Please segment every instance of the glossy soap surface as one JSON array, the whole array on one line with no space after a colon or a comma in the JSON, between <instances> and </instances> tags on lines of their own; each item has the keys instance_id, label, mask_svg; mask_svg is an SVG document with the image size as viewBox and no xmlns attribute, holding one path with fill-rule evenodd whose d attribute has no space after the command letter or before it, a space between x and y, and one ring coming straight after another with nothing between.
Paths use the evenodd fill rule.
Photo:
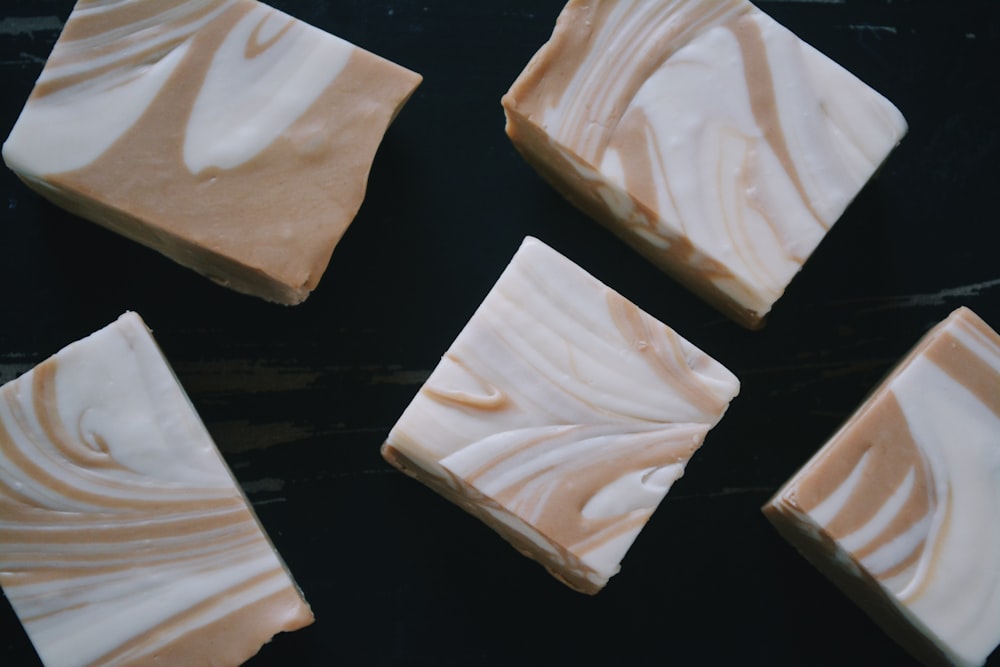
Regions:
<instances>
[{"instance_id":1,"label":"glossy soap surface","mask_svg":"<svg viewBox=\"0 0 1000 667\"><path fill-rule=\"evenodd\" d=\"M46 667L176 664L240 665L276 633L311 624L313 615L272 546L140 317L128 312L113 324L70 346L0 389L0 583Z\"/></svg>"}]
</instances>

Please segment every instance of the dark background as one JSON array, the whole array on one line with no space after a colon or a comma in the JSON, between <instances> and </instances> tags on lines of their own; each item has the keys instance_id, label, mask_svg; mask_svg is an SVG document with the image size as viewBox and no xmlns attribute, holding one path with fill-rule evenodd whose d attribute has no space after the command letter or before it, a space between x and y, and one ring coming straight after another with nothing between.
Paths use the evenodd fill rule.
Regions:
<instances>
[{"instance_id":1,"label":"dark background","mask_svg":"<svg viewBox=\"0 0 1000 667\"><path fill-rule=\"evenodd\" d=\"M1000 328L997 192L1000 188L999 3L989 0L944 3L883 0L761 1L760 7L888 97L909 120L910 133L828 236L777 304L764 331L744 331L689 294L554 194L520 158L504 135L500 98L550 32L563 0L458 1L275 0L275 6L424 75L424 82L390 128L373 167L367 199L313 296L297 308L277 306L225 290L149 251L41 201L4 168L0 180L0 382L5 382L131 308L144 316L315 611L316 625L275 639L249 665L480 665L587 664L909 665L911 660L774 533L758 508L815 451L924 331L962 304ZM621 571L596 598L573 593L469 516L382 462L378 449L389 429L528 233L544 240L729 367L742 380L742 391L626 556ZM9 132L72 6L70 0L7 0L0 5L1 135ZM4 667L39 664L5 599L0 604L0 660Z\"/></svg>"}]
</instances>

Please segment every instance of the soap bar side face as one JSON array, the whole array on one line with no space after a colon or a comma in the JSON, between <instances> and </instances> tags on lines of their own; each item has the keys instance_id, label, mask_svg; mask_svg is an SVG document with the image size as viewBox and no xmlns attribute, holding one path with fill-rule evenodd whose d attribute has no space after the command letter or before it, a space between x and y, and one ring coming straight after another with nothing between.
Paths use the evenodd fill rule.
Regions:
<instances>
[{"instance_id":1,"label":"soap bar side face","mask_svg":"<svg viewBox=\"0 0 1000 667\"><path fill-rule=\"evenodd\" d=\"M129 312L111 325L68 347L0 389L0 584L46 667L92 664L141 665L155 659L174 665L209 659L219 665L241 665L276 633L305 627L314 620L309 607L264 532L189 401L139 316Z\"/></svg>"},{"instance_id":2,"label":"soap bar side face","mask_svg":"<svg viewBox=\"0 0 1000 667\"><path fill-rule=\"evenodd\" d=\"M738 391L739 383L729 370L544 244L528 238L391 431L382 450L388 460L479 517L570 586L589 593L597 592L615 572L633 540Z\"/></svg>"},{"instance_id":3,"label":"soap bar side face","mask_svg":"<svg viewBox=\"0 0 1000 667\"><path fill-rule=\"evenodd\" d=\"M887 100L746 1L703 3L683 0L676 2L570 2L560 16L550 41L537 53L503 98L508 134L525 158L571 202L612 230L658 266L741 324L755 329L821 240L906 131L905 120Z\"/></svg>"},{"instance_id":4,"label":"soap bar side face","mask_svg":"<svg viewBox=\"0 0 1000 667\"><path fill-rule=\"evenodd\" d=\"M142 243L234 289L282 303L300 303L317 284L335 246L360 208L374 155L390 122L420 81L420 76L263 4L246 0L200 0L108 5L85 0L77 4L4 148L4 159L26 184L61 206Z\"/></svg>"},{"instance_id":5,"label":"soap bar side face","mask_svg":"<svg viewBox=\"0 0 1000 667\"><path fill-rule=\"evenodd\" d=\"M1000 583L994 569L1000 554L1000 406L1000 337L968 309L961 308L928 333L827 445L765 506L765 513L798 544L820 535L834 542L843 555L839 568L872 580L872 596L883 596L897 606L897 613L912 625L899 641L928 661L946 660L948 664L982 664L1000 641Z\"/></svg>"}]
</instances>

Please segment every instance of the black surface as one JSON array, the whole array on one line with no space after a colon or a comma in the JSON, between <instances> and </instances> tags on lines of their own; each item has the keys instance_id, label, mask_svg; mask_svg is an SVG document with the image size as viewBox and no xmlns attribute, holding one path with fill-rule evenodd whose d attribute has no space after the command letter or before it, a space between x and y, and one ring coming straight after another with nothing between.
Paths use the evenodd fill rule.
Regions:
<instances>
[{"instance_id":1,"label":"black surface","mask_svg":"<svg viewBox=\"0 0 1000 667\"><path fill-rule=\"evenodd\" d=\"M1000 175L1000 104L998 98L1000 4L987 0L946 3L882 0L760 2L761 7L891 99L910 121L909 135L824 241L758 333L741 329L680 288L554 194L518 156L504 134L500 97L550 32L563 0L456 1L286 0L273 5L425 75L425 81L391 127L374 164L367 199L315 294L301 307L283 308L227 291L143 248L59 210L27 190L6 170L0 173L2 310L0 317L0 381L7 380L132 308L146 319L315 610L316 625L275 639L250 665L468 665L587 664L908 665L911 660L774 533L757 509L821 444L924 331L962 304L1000 328L997 192ZM743 390L638 539L607 588L594 598L572 593L469 516L382 462L379 445L426 375L478 304L527 233L546 241L725 364L742 379ZM72 5L68 0L7 0L0 10L0 72L4 89L0 128L9 131ZM0 661L4 666L39 664L6 600L0 603Z\"/></svg>"}]
</instances>

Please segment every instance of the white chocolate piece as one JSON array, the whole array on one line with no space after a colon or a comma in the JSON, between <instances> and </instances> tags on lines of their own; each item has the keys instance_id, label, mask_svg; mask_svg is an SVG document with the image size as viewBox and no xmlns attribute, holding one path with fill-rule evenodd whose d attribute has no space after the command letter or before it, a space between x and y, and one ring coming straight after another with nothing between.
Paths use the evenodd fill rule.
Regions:
<instances>
[{"instance_id":1,"label":"white chocolate piece","mask_svg":"<svg viewBox=\"0 0 1000 667\"><path fill-rule=\"evenodd\" d=\"M233 667L246 661L278 632L296 630L313 622L313 615L141 318L129 312L110 325L68 347L0 389L0 584L46 667L208 664Z\"/></svg>"},{"instance_id":2,"label":"white chocolate piece","mask_svg":"<svg viewBox=\"0 0 1000 667\"><path fill-rule=\"evenodd\" d=\"M569 200L613 231L650 260L744 326L756 329L825 235L905 133L906 123L899 111L882 96L744 0L648 2L644 0L571 0L560 15L553 33L503 98L509 137L531 165Z\"/></svg>"},{"instance_id":3,"label":"white chocolate piece","mask_svg":"<svg viewBox=\"0 0 1000 667\"><path fill-rule=\"evenodd\" d=\"M29 186L58 205L146 245L228 287L280 303L295 304L304 300L319 282L334 249L361 206L373 157L390 122L420 81L420 76L254 0L167 0L163 2L78 1L2 151L6 164Z\"/></svg>"},{"instance_id":4,"label":"white chocolate piece","mask_svg":"<svg viewBox=\"0 0 1000 667\"><path fill-rule=\"evenodd\" d=\"M971 311L962 307L928 333L830 441L763 507L766 515L786 538L851 596L902 645L928 665L981 665L1000 642L1000 427L1000 336Z\"/></svg>"},{"instance_id":5,"label":"white chocolate piece","mask_svg":"<svg viewBox=\"0 0 1000 667\"><path fill-rule=\"evenodd\" d=\"M603 588L644 525L739 390L738 380L723 366L542 242L528 238L388 435L382 451L387 460L483 520L525 554L538 560L555 576L576 590L592 594Z\"/></svg>"}]
</instances>

